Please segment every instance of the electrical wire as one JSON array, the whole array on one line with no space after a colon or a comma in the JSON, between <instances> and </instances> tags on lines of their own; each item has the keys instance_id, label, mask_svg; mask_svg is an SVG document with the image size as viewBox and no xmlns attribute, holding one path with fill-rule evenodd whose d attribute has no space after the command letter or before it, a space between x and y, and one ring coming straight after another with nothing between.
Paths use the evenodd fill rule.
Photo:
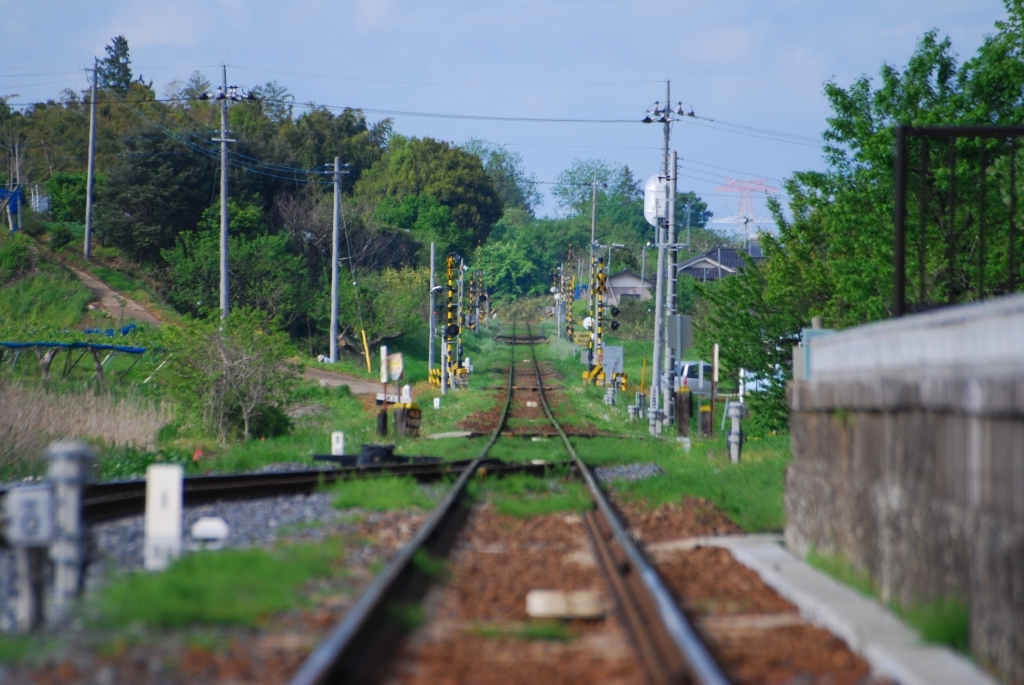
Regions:
<instances>
[{"instance_id":1,"label":"electrical wire","mask_svg":"<svg viewBox=\"0 0 1024 685\"><path fill-rule=\"evenodd\" d=\"M664 83L660 80L652 81L597 82L585 83L507 84L463 83L395 80L315 74L250 68L233 65L225 65L233 69L265 73L358 82L392 84L399 85L418 85L473 88L557 88L580 87L597 87L631 85L647 85Z\"/></svg>"}]
</instances>

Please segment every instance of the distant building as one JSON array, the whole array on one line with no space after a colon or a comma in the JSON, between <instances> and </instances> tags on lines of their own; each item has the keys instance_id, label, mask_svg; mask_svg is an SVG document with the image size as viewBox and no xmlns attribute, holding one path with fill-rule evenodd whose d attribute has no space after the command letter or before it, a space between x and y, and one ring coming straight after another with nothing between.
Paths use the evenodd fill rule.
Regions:
<instances>
[{"instance_id":1,"label":"distant building","mask_svg":"<svg viewBox=\"0 0 1024 685\"><path fill-rule=\"evenodd\" d=\"M702 282L716 280L734 275L747 264L744 253L755 263L762 261L764 257L757 240L751 240L746 249L727 246L717 247L677 265L677 274L681 276L685 275Z\"/></svg>"},{"instance_id":2,"label":"distant building","mask_svg":"<svg viewBox=\"0 0 1024 685\"><path fill-rule=\"evenodd\" d=\"M623 297L632 297L646 300L651 298L655 283L650 279L645 277L642 281L640 276L628 270L623 270L609 277L607 302L612 305L618 305Z\"/></svg>"}]
</instances>

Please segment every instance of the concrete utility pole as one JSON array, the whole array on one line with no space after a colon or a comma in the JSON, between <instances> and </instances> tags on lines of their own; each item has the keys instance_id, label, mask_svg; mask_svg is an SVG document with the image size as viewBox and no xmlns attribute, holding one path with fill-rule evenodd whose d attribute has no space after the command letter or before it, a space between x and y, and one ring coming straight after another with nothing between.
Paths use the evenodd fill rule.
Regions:
<instances>
[{"instance_id":1,"label":"concrete utility pole","mask_svg":"<svg viewBox=\"0 0 1024 685\"><path fill-rule=\"evenodd\" d=\"M675 222L675 212L677 155L674 150L670 152L669 165L667 217L668 250L667 257L665 322L667 330L669 318L676 316L677 294L676 264L677 260L677 234ZM675 361L674 350L669 343L669 337L666 329L664 358L666 385L662 398L662 403L665 419L669 424L675 421L674 405L675 401L674 372Z\"/></svg>"},{"instance_id":2,"label":"concrete utility pole","mask_svg":"<svg viewBox=\"0 0 1024 685\"><path fill-rule=\"evenodd\" d=\"M435 265L436 246L434 242L431 242L430 249L430 280L429 285L430 289L429 298L429 331L428 354L428 372L432 372L434 368L435 356L436 318Z\"/></svg>"},{"instance_id":3,"label":"concrete utility pole","mask_svg":"<svg viewBox=\"0 0 1024 685\"><path fill-rule=\"evenodd\" d=\"M229 95L225 65L223 69L223 84L217 99L221 101L221 127L220 138L212 140L220 143L221 157L221 229L220 252L220 305L222 318L226 318L229 312L228 253L228 231L229 227L228 208L228 143L237 141L227 138L227 122Z\"/></svg>"},{"instance_id":4,"label":"concrete utility pole","mask_svg":"<svg viewBox=\"0 0 1024 685\"><path fill-rule=\"evenodd\" d=\"M649 429L652 436L660 435L662 431L662 421L660 417L660 394L662 390L663 342L664 333L663 326L664 311L665 267L666 258L665 251L665 245L667 241L667 228L665 220L659 219L656 229L656 242L658 249L655 301L655 339L653 347L652 373L649 406Z\"/></svg>"},{"instance_id":5,"label":"concrete utility pole","mask_svg":"<svg viewBox=\"0 0 1024 685\"><path fill-rule=\"evenodd\" d=\"M94 66L91 87L90 120L88 151L87 188L84 241L84 258L88 261L91 257L91 239L92 217L95 171L95 152L97 117L97 100L98 60L94 58Z\"/></svg>"},{"instance_id":6,"label":"concrete utility pole","mask_svg":"<svg viewBox=\"0 0 1024 685\"><path fill-rule=\"evenodd\" d=\"M336 156L334 163L334 193L332 243L332 280L331 287L330 360L332 364L337 363L338 355L338 287L339 265L340 222L341 170L340 156Z\"/></svg>"}]
</instances>

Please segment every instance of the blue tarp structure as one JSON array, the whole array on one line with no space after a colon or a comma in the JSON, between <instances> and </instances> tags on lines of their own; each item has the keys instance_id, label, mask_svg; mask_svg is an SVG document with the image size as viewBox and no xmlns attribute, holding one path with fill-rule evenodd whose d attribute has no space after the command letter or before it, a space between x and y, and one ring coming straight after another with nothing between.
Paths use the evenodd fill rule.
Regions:
<instances>
[{"instance_id":1,"label":"blue tarp structure","mask_svg":"<svg viewBox=\"0 0 1024 685\"><path fill-rule=\"evenodd\" d=\"M12 223L16 232L20 224L20 219L18 216L19 208L22 202L22 186L18 185L12 190L4 188L0 188L0 209L7 207L11 213L12 217Z\"/></svg>"},{"instance_id":2,"label":"blue tarp structure","mask_svg":"<svg viewBox=\"0 0 1024 685\"><path fill-rule=\"evenodd\" d=\"M75 342L71 343L49 342L10 342L0 341L0 347L11 349L46 348L76 349L99 350L107 350L132 354L144 354L148 348L113 345L96 343L91 343Z\"/></svg>"},{"instance_id":3,"label":"blue tarp structure","mask_svg":"<svg viewBox=\"0 0 1024 685\"><path fill-rule=\"evenodd\" d=\"M131 332L137 329L136 324L131 323L119 329L98 329L100 328L83 329L82 333L91 334L105 335L112 338L118 331L122 336L126 336Z\"/></svg>"}]
</instances>

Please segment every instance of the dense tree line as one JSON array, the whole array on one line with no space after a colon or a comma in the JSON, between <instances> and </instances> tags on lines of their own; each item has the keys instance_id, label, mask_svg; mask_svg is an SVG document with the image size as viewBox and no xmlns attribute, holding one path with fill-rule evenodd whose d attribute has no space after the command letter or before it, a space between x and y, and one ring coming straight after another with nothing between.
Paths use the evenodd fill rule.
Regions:
<instances>
[{"instance_id":1,"label":"dense tree line","mask_svg":"<svg viewBox=\"0 0 1024 685\"><path fill-rule=\"evenodd\" d=\"M787 419L784 382L791 376L791 348L813 316L822 316L826 327L841 328L886 318L893 314L893 283L895 126L899 125L1020 125L1024 119L1024 2L1007 0L1008 15L971 58L960 63L949 40L932 31L922 37L904 69L884 64L877 82L864 75L845 88L834 82L826 84L825 95L833 111L824 134L826 171L796 173L785 183L791 217L784 216L780 201L773 205L779 233L764 239L765 262L747 268L742 275L703 289L698 330L701 350L707 354L713 342L722 342L722 361L730 368L760 369L772 386L755 411L766 429L783 428ZM1008 282L1012 166L1021 167L1020 144L994 139L962 138L956 142L912 140L909 150L911 172L908 183L908 290L919 309L978 298L982 282L985 297L1005 293ZM1016 263L1016 284L1024 282L1020 259ZM1024 242L1018 232L1013 249L1020 255ZM980 243L977 227L984 216L985 238ZM987 146L984 166L980 161L981 145ZM987 249L985 260L978 260L981 249Z\"/></svg>"},{"instance_id":2,"label":"dense tree line","mask_svg":"<svg viewBox=\"0 0 1024 685\"><path fill-rule=\"evenodd\" d=\"M395 133L390 119L371 122L359 110L297 105L285 86L270 82L247 89L229 108L230 148L230 276L232 305L262 310L294 335L322 339L327 327L332 214L331 179L322 172L338 155L348 167L342 181L344 217L343 266L357 286L343 289L342 328L349 333L365 327L372 342L400 334L426 312L426 290L417 294L398 284L421 282L432 241L442 256L452 251L484 270L495 295L504 298L547 291L555 265L565 261L570 243L582 257L590 235L591 181L598 178L597 239L628 245L614 256L618 265L639 270L640 248L654 233L643 220L639 182L629 169L600 161L579 161L559 176L554 192L561 216L540 219L534 214L541 200L537 179L525 172L521 155L478 139L461 146L428 138L411 138ZM132 70L128 41L119 35L112 40L98 66L97 183L93 231L100 248L109 248L147 273L177 310L202 318L219 307L219 150L212 140L221 123L215 87L201 71L167 84L162 94ZM85 211L85 172L91 94L65 90L59 99L14 110L0 99L0 135L8 152L8 178L47 185L52 221L82 223ZM702 229L710 213L693 193L680 196L680 209L690 200L699 247L719 242L720 236ZM51 229L61 235L51 246L74 239L66 229ZM392 303L402 303L403 312L385 312ZM379 295L381 287L399 289L394 293Z\"/></svg>"}]
</instances>

